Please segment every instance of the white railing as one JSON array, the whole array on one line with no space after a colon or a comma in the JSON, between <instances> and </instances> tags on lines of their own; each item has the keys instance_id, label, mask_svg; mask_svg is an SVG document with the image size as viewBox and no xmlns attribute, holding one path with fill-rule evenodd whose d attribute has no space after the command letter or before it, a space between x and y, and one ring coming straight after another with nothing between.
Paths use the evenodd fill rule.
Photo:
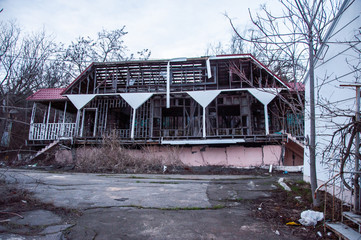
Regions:
<instances>
[{"instance_id":1,"label":"white railing","mask_svg":"<svg viewBox=\"0 0 361 240\"><path fill-rule=\"evenodd\" d=\"M64 137L73 137L75 134L75 123L47 123L49 124L41 123L34 123L30 125L29 134L29 140L55 140Z\"/></svg>"},{"instance_id":2,"label":"white railing","mask_svg":"<svg viewBox=\"0 0 361 240\"><path fill-rule=\"evenodd\" d=\"M130 130L128 129L108 129L106 130L105 131L105 136L109 136L114 135L119 138L130 138Z\"/></svg>"}]
</instances>

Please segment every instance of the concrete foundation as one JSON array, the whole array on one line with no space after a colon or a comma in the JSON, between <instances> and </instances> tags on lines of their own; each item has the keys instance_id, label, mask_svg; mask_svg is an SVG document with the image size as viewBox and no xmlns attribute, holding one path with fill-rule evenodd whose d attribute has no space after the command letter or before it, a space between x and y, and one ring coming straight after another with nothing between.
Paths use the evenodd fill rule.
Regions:
<instances>
[{"instance_id":1,"label":"concrete foundation","mask_svg":"<svg viewBox=\"0 0 361 240\"><path fill-rule=\"evenodd\" d=\"M268 165L280 166L284 165L282 159L284 158L282 149L282 145L266 145L258 147L247 147L239 145L219 147L207 146L199 145L201 146L183 146L179 147L173 146L148 146L144 149L140 150L134 150L124 149L129 152L130 156L139 157L145 157L149 158L152 157L161 159L163 165L172 165L182 163L188 166L207 166L212 165L216 166L239 167L256 167ZM69 150L60 150L55 155L56 161L60 163L71 162L71 154ZM86 149L81 148L77 150L79 154Z\"/></svg>"}]
</instances>

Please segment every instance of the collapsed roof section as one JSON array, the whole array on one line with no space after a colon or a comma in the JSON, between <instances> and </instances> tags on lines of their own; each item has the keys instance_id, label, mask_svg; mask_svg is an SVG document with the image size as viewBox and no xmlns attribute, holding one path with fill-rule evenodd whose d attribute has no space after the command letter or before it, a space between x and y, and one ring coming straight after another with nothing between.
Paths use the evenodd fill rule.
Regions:
<instances>
[{"instance_id":1,"label":"collapsed roof section","mask_svg":"<svg viewBox=\"0 0 361 240\"><path fill-rule=\"evenodd\" d=\"M250 54L242 54L240 55L224 55L211 57L191 58L181 58L161 60L128 61L122 62L100 63L93 63L61 93L64 95L75 94L95 94L118 93L144 92L161 93L197 91L230 89L249 88L289 88L289 86L256 59Z\"/></svg>"}]
</instances>

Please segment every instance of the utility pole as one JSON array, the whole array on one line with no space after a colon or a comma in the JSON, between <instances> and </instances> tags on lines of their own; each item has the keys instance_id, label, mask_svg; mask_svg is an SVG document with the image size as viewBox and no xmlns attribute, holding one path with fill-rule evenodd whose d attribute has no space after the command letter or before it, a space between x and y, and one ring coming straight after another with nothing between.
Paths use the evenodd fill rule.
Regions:
<instances>
[{"instance_id":1,"label":"utility pole","mask_svg":"<svg viewBox=\"0 0 361 240\"><path fill-rule=\"evenodd\" d=\"M359 180L360 176L359 173L360 169L359 165L360 157L360 150L359 152L360 144L360 136L358 126L358 124L360 120L360 90L361 84L348 84L346 85L339 85L342 87L355 87L356 89L356 105L355 120L356 126L355 124L356 129L355 144L355 165L354 186L354 211L359 213L360 209L360 191Z\"/></svg>"}]
</instances>

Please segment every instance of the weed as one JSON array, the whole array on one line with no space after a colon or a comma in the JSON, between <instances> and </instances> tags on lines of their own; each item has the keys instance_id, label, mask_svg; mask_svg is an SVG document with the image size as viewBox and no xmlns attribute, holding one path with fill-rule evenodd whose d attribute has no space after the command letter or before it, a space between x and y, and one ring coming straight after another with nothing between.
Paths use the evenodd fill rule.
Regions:
<instances>
[{"instance_id":1,"label":"weed","mask_svg":"<svg viewBox=\"0 0 361 240\"><path fill-rule=\"evenodd\" d=\"M185 165L179 160L179 149L175 148L169 148L161 153L154 148L149 147L145 147L142 149L128 149L121 145L120 141L115 134L111 134L103 139L103 143L101 147L89 147L85 146L81 148L77 149L75 168L76 170L86 172L95 172L102 173L106 172L115 173L128 173L132 174L137 173L157 173L162 172L162 165L173 166L181 166ZM130 178L141 178L143 177L132 176Z\"/></svg>"}]
</instances>

